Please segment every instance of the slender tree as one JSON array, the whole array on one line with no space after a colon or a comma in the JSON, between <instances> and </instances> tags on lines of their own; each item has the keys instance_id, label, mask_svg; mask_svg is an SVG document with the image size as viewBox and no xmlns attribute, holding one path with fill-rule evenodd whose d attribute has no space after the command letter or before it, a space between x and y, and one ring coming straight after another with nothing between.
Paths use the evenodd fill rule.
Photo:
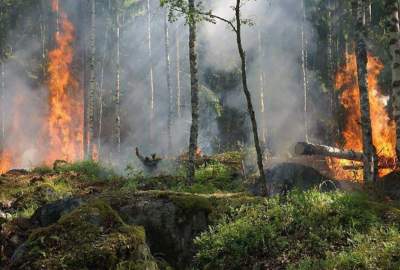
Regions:
<instances>
[{"instance_id":1,"label":"slender tree","mask_svg":"<svg viewBox=\"0 0 400 270\"><path fill-rule=\"evenodd\" d=\"M181 87L180 68L180 60L181 62L180 56L181 52L180 51L180 42L179 27L178 25L175 32L176 46L176 114L179 119L181 116Z\"/></svg>"},{"instance_id":2,"label":"slender tree","mask_svg":"<svg viewBox=\"0 0 400 270\"><path fill-rule=\"evenodd\" d=\"M373 144L371 119L370 114L370 106L368 90L368 70L367 72L368 56L366 40L367 38L367 30L365 26L364 11L365 0L353 0L353 7L357 12L356 23L355 27L356 33L356 52L357 64L358 82L360 94L361 114L361 122L363 141L364 163L364 181L371 182L375 182L377 175L377 161L376 150Z\"/></svg>"},{"instance_id":3,"label":"slender tree","mask_svg":"<svg viewBox=\"0 0 400 270\"><path fill-rule=\"evenodd\" d=\"M170 52L169 28L168 13L166 10L165 14L164 27L165 40L164 41L165 53L166 79L168 94L169 95L168 102L168 121L167 125L168 141L168 153L171 154L172 152L172 133L171 133L173 118L173 92L171 82L171 69Z\"/></svg>"},{"instance_id":4,"label":"slender tree","mask_svg":"<svg viewBox=\"0 0 400 270\"><path fill-rule=\"evenodd\" d=\"M116 153L119 155L121 151L121 131L120 108L120 72L120 36L120 27L121 29L120 20L120 12L118 8L116 15L116 76L115 87L114 100L115 118L113 134L114 136L114 144Z\"/></svg>"},{"instance_id":5,"label":"slender tree","mask_svg":"<svg viewBox=\"0 0 400 270\"><path fill-rule=\"evenodd\" d=\"M307 39L305 33L306 13L304 0L301 0L302 12L301 34L301 41L302 63L302 67L303 83L304 111L303 109L304 119L304 136L306 141L308 142L309 140L309 133L308 112L308 90L307 69L307 46L306 42Z\"/></svg>"},{"instance_id":6,"label":"slender tree","mask_svg":"<svg viewBox=\"0 0 400 270\"><path fill-rule=\"evenodd\" d=\"M155 103L154 98L155 100L154 76L153 66L152 45L152 30L151 32L152 23L151 4L150 0L147 0L147 26L148 56L150 65L149 66L149 74L150 96L150 143L153 143L153 136L154 136L153 132L154 125Z\"/></svg>"},{"instance_id":7,"label":"slender tree","mask_svg":"<svg viewBox=\"0 0 400 270\"><path fill-rule=\"evenodd\" d=\"M391 68L392 74L392 92L393 114L396 124L396 151L398 159L400 158L400 38L399 15L399 4L397 0L388 0L386 3L386 9L390 14L388 27L390 51L392 60L392 64Z\"/></svg>"},{"instance_id":8,"label":"slender tree","mask_svg":"<svg viewBox=\"0 0 400 270\"><path fill-rule=\"evenodd\" d=\"M261 140L263 145L265 146L266 144L267 136L267 132L265 116L265 100L264 102L265 94L265 74L263 66L263 64L265 56L263 45L264 45L262 39L261 32L262 31L258 30L258 51L260 56L259 59L259 103L260 109L261 129Z\"/></svg>"},{"instance_id":9,"label":"slender tree","mask_svg":"<svg viewBox=\"0 0 400 270\"><path fill-rule=\"evenodd\" d=\"M196 17L196 13L195 0L189 0L188 20L189 28L189 49L190 67L191 89L191 96L192 118L190 133L189 148L188 173L188 179L189 183L193 183L195 179L195 163L196 151L198 147L199 121L199 93L198 70L197 61L196 40L197 30Z\"/></svg>"},{"instance_id":10,"label":"slender tree","mask_svg":"<svg viewBox=\"0 0 400 270\"><path fill-rule=\"evenodd\" d=\"M90 3L91 16L90 29L90 74L89 85L88 108L88 143L87 158L93 159L94 145L94 121L95 103L96 81L96 0L91 0Z\"/></svg>"}]
</instances>

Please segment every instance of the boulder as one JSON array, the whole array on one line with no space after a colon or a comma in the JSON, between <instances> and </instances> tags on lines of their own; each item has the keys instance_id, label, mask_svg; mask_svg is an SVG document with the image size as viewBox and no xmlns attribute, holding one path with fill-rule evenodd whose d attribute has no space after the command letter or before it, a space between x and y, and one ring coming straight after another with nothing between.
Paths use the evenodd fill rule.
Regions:
<instances>
[{"instance_id":1,"label":"boulder","mask_svg":"<svg viewBox=\"0 0 400 270\"><path fill-rule=\"evenodd\" d=\"M395 200L400 200L400 172L393 172L383 177L380 183L381 186L385 194L386 195Z\"/></svg>"},{"instance_id":2,"label":"boulder","mask_svg":"<svg viewBox=\"0 0 400 270\"><path fill-rule=\"evenodd\" d=\"M212 210L212 206L209 199L203 196L184 193L162 192L137 192L139 193L117 194L109 195L105 200L119 213L125 222L132 224L143 226L146 231L148 244L153 254L158 254L173 267L177 269L183 269L192 263L195 252L193 242L194 238L207 229L209 224L209 215Z\"/></svg>"},{"instance_id":3,"label":"boulder","mask_svg":"<svg viewBox=\"0 0 400 270\"><path fill-rule=\"evenodd\" d=\"M157 270L158 266L151 254L146 242L144 228L124 223L118 214L105 202L98 200L94 200L61 217L56 223L50 226L33 230L27 241L16 249L11 259L10 269L40 270L45 269L94 269L98 270L119 269L138 269Z\"/></svg>"},{"instance_id":4,"label":"boulder","mask_svg":"<svg viewBox=\"0 0 400 270\"><path fill-rule=\"evenodd\" d=\"M308 190L312 188L317 187L324 191L329 191L335 189L337 184L333 181L329 180L316 170L314 168L295 163L282 163L276 165L265 172L267 180L269 190L272 195L280 194L284 194L293 189L298 189L303 191Z\"/></svg>"},{"instance_id":5,"label":"boulder","mask_svg":"<svg viewBox=\"0 0 400 270\"><path fill-rule=\"evenodd\" d=\"M37 209L31 218L32 224L39 226L45 227L57 222L61 217L63 215L69 213L76 208L82 205L83 201L78 198L64 198L66 199L59 200L52 203L47 204Z\"/></svg>"}]
</instances>

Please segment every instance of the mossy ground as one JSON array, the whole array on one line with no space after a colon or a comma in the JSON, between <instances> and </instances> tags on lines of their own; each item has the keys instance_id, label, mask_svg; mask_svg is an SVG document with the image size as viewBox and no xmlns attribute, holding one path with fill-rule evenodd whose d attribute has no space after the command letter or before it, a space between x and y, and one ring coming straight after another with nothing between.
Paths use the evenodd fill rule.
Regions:
<instances>
[{"instance_id":1,"label":"mossy ground","mask_svg":"<svg viewBox=\"0 0 400 270\"><path fill-rule=\"evenodd\" d=\"M45 228L40 228L33 231L25 244L20 256L12 267L16 269L145 269L140 267L146 265L148 270L158 269L146 245L144 228L126 225L115 211L108 205L101 201L94 201L77 209L71 213L64 216L55 224Z\"/></svg>"},{"instance_id":2,"label":"mossy ground","mask_svg":"<svg viewBox=\"0 0 400 270\"><path fill-rule=\"evenodd\" d=\"M395 201L387 201L378 189L367 188L364 192L341 192L321 193L316 190L307 192L292 192L288 196L265 199L248 194L239 163L244 157L236 152L213 157L214 161L198 168L195 185L189 186L185 180L185 172L179 167L174 176L146 176L140 173L128 173L123 177L93 161L65 165L55 169L44 167L35 169L26 174L0 176L0 201L4 208L10 204L14 221L4 224L3 228L13 227L20 217L30 217L37 208L60 198L79 197L90 203L62 217L57 223L45 228L26 228L29 239L25 247L24 260L27 264L19 263L18 267L29 265L33 269L157 269L156 260L160 269L172 269L162 256L155 260L146 246L143 228L133 225L127 225L115 209L138 202L164 201L176 205L181 225L198 212L206 213L209 230L205 227L203 234L196 239L196 256L188 266L205 269L400 269L400 203Z\"/></svg>"}]
</instances>

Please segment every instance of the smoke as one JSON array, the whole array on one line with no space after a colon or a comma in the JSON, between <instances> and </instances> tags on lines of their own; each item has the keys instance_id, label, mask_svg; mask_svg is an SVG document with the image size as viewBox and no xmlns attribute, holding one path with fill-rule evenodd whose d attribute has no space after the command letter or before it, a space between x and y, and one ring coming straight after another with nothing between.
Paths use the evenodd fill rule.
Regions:
<instances>
[{"instance_id":1,"label":"smoke","mask_svg":"<svg viewBox=\"0 0 400 270\"><path fill-rule=\"evenodd\" d=\"M242 9L242 18L251 20L254 25L243 25L243 41L247 55L249 85L260 128L265 127L269 144L279 154L287 153L289 148L295 141L304 140L304 118L303 114L304 100L303 79L301 65L302 49L301 38L301 26L303 22L303 13L300 1L284 0L274 1L246 1L246 5ZM204 46L205 56L203 66L211 65L221 70L235 69L239 67L239 58L235 34L226 23L217 20L216 24L203 23L199 36ZM232 7L236 1L212 1L210 8L214 14L229 20L235 16ZM232 91L232 95L226 98L226 105L245 111L247 109L243 93L236 91ZM260 114L261 109L260 90L261 86L260 79L261 74L264 74L264 100L265 110L264 115ZM312 44L312 26L305 21L304 31L309 43ZM241 85L237 86L241 92Z\"/></svg>"},{"instance_id":2,"label":"smoke","mask_svg":"<svg viewBox=\"0 0 400 270\"><path fill-rule=\"evenodd\" d=\"M168 23L171 86L173 95L172 152L168 153L168 136L167 131L170 95L167 83L165 40L165 24L166 12L156 0L151 0L151 59L149 53L149 39L147 5L146 1L139 1L131 11L123 13L121 17L121 95L122 158L119 162L122 167L136 159L134 151L136 146L146 155L153 153L163 156L175 156L186 151L188 146L190 125L190 81L188 51L188 28L182 17L173 23ZM303 82L301 68L301 33L302 13L300 1L285 0L269 1L247 1L243 9L243 18L251 18L256 25L243 27L243 40L247 54L249 83L260 128L265 127L270 144L280 153L285 153L293 141L304 139L303 100ZM48 112L48 91L42 70L47 65L42 57L54 44L55 21L51 14L49 5L45 4L42 9L34 9L28 18L41 18L43 29L27 29L27 24L21 21L8 43L15 44L20 36L25 36L24 46L14 46L14 54L7 64L6 108L6 148L15 147L18 162L14 162L14 167L27 167L43 163L46 143L40 135L45 126L43 120ZM217 122L219 105L246 113L247 109L240 81L222 96L207 84L206 70L211 67L216 71L236 71L240 65L235 36L227 24L218 21L214 24L203 22L199 24L198 41L201 94L201 128L199 142L205 152L210 153L214 150L213 141L220 136ZM100 155L105 162L115 158L112 138L115 117L114 98L116 79L116 54L115 15L109 7L114 1L97 1L96 34L97 90L95 103L103 108L101 131L95 124L95 143L101 142ZM73 73L83 89L88 89L88 56L87 45L89 37L89 8L87 4L71 0L62 0L61 5L76 28L76 35ZM235 15L232 9L233 0L205 2L206 8L229 20ZM265 74L265 115L260 114L260 73ZM150 67L153 71L154 95L154 114L151 113ZM304 31L312 44L311 26L306 22ZM99 122L100 112L97 108L94 119ZM180 95L178 103L178 74L180 79ZM41 35L37 35L41 30L45 31ZM26 36L27 31L33 32ZM178 117L178 104L180 113Z\"/></svg>"}]
</instances>

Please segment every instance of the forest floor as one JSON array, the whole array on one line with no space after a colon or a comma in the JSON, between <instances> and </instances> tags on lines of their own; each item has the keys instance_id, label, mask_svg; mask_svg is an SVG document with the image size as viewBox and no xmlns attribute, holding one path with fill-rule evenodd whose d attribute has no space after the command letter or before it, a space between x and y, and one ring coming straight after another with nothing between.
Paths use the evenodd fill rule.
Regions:
<instances>
[{"instance_id":1,"label":"forest floor","mask_svg":"<svg viewBox=\"0 0 400 270\"><path fill-rule=\"evenodd\" d=\"M248 191L252 189L251 177L243 177L241 167L237 166L239 154L230 153L218 156L218 161L198 167L195 185L188 186L180 169L175 170L175 176L147 176L128 167L124 177L94 162L82 162L71 164L63 164L55 168L41 167L30 171L14 170L0 176L0 235L1 269L146 269L150 270L163 269L400 269L400 201L390 198L379 189L371 187L356 191L339 191L321 192L317 186L291 191L287 194L264 198L251 195ZM399 181L400 177L393 175L390 181Z\"/></svg>"}]
</instances>

